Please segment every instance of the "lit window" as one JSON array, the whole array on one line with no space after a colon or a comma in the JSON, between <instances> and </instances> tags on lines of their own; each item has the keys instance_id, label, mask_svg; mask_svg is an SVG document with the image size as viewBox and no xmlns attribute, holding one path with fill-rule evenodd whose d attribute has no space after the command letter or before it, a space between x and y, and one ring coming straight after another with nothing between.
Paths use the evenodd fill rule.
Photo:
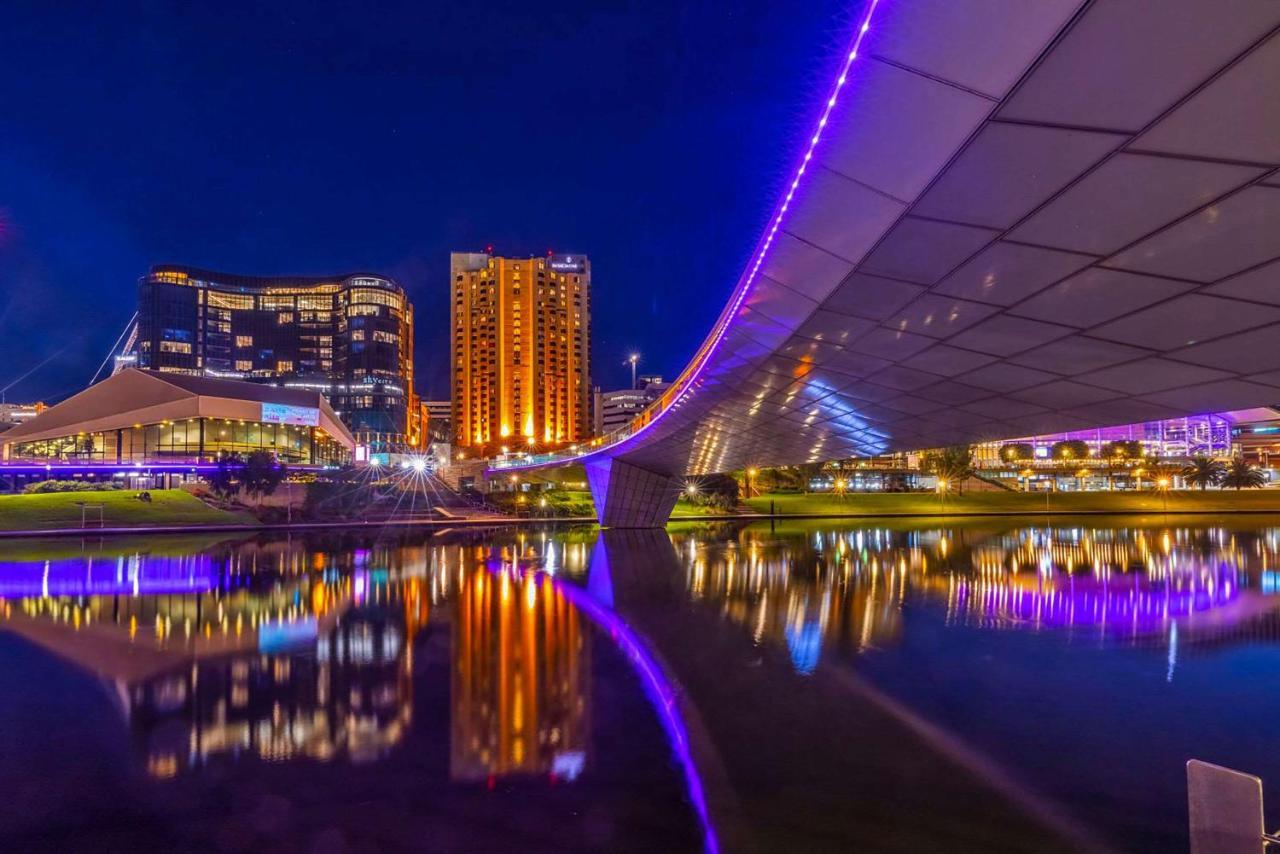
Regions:
<instances>
[{"instance_id":1,"label":"lit window","mask_svg":"<svg viewBox=\"0 0 1280 854\"><path fill-rule=\"evenodd\" d=\"M235 339L235 343L237 347L246 348L253 346L253 337L248 335L238 335Z\"/></svg>"}]
</instances>

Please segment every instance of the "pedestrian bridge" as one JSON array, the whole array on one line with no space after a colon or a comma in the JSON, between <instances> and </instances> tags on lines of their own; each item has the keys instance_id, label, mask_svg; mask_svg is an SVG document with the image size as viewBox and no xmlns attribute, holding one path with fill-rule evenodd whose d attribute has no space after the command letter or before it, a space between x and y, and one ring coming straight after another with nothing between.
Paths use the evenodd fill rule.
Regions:
<instances>
[{"instance_id":1,"label":"pedestrian bridge","mask_svg":"<svg viewBox=\"0 0 1280 854\"><path fill-rule=\"evenodd\" d=\"M661 525L677 498L677 476L1015 437L1272 404L1280 400L1280 173L1280 4L1270 0L1036 0L866 0L839 71L758 246L705 341L668 392L624 429L570 452L497 461L490 474L583 462L604 525Z\"/></svg>"}]
</instances>

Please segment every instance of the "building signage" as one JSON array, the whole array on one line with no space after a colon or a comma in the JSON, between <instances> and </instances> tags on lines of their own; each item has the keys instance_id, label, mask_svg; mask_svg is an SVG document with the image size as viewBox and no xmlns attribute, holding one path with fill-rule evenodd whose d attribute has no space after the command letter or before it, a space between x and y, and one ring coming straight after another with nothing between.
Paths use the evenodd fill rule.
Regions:
<instances>
[{"instance_id":1,"label":"building signage","mask_svg":"<svg viewBox=\"0 0 1280 854\"><path fill-rule=\"evenodd\" d=\"M581 273L585 273L585 263L583 257L579 256L562 255L560 256L555 256L550 260L549 265L554 271Z\"/></svg>"},{"instance_id":2,"label":"building signage","mask_svg":"<svg viewBox=\"0 0 1280 854\"><path fill-rule=\"evenodd\" d=\"M295 406L271 403L261 403L261 421L265 423L286 424L304 426L319 426L319 417L320 413L319 408Z\"/></svg>"}]
</instances>

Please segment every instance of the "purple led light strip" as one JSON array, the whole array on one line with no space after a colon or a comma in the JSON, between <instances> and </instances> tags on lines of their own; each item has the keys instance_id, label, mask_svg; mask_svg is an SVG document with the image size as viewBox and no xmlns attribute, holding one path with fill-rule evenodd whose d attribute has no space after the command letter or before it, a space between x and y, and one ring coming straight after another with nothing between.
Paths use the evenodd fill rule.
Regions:
<instances>
[{"instance_id":1,"label":"purple led light strip","mask_svg":"<svg viewBox=\"0 0 1280 854\"><path fill-rule=\"evenodd\" d=\"M690 390L698 384L705 369L727 333L735 316L750 292L811 160L848 77L848 72L860 49L880 0L869 0L866 10L812 135L808 147L783 200L775 211L768 230L757 247L749 271L745 272L727 306L718 319L712 331L680 378L674 384L678 389L670 403L634 432L610 444L582 453L568 455L564 458L504 466L502 470L562 464L570 460L581 461L600 455L609 450L616 451L637 439L655 425L684 399Z\"/></svg>"}]
</instances>

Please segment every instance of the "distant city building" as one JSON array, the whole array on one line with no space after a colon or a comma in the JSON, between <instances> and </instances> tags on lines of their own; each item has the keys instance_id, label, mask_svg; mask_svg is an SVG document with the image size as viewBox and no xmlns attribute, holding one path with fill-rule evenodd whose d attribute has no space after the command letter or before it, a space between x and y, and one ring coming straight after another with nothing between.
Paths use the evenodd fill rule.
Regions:
<instances>
[{"instance_id":1,"label":"distant city building","mask_svg":"<svg viewBox=\"0 0 1280 854\"><path fill-rule=\"evenodd\" d=\"M451 258L452 319L451 327L452 425L458 446L480 453L494 453L504 446L517 450L554 448L581 442L590 437L590 262L586 255L566 254L535 258L506 258L484 253L452 253Z\"/></svg>"},{"instance_id":2,"label":"distant city building","mask_svg":"<svg viewBox=\"0 0 1280 854\"><path fill-rule=\"evenodd\" d=\"M638 378L638 388L604 392L596 388L594 404L594 435L604 435L625 426L646 407L661 396L662 392L668 385L661 376L647 375Z\"/></svg>"},{"instance_id":3,"label":"distant city building","mask_svg":"<svg viewBox=\"0 0 1280 854\"><path fill-rule=\"evenodd\" d=\"M426 418L425 434L434 442L445 443L452 443L453 439L452 422L452 400L430 400L422 402Z\"/></svg>"},{"instance_id":4,"label":"distant city building","mask_svg":"<svg viewBox=\"0 0 1280 854\"><path fill-rule=\"evenodd\" d=\"M415 427L413 309L402 288L387 277L362 273L320 277L260 277L225 274L178 266L156 266L139 281L138 324L118 364L169 373L240 379L323 393L361 443L384 451L420 442Z\"/></svg>"},{"instance_id":5,"label":"distant city building","mask_svg":"<svg viewBox=\"0 0 1280 854\"><path fill-rule=\"evenodd\" d=\"M35 403L0 403L0 432L33 419L47 408L43 402Z\"/></svg>"},{"instance_id":6,"label":"distant city building","mask_svg":"<svg viewBox=\"0 0 1280 854\"><path fill-rule=\"evenodd\" d=\"M36 418L0 434L0 477L19 487L18 478L77 477L109 479L154 470L167 474L165 483L198 478L224 455L267 450L289 465L320 466L349 463L355 447L355 439L319 391L268 386L249 382L127 369L45 410Z\"/></svg>"}]
</instances>

